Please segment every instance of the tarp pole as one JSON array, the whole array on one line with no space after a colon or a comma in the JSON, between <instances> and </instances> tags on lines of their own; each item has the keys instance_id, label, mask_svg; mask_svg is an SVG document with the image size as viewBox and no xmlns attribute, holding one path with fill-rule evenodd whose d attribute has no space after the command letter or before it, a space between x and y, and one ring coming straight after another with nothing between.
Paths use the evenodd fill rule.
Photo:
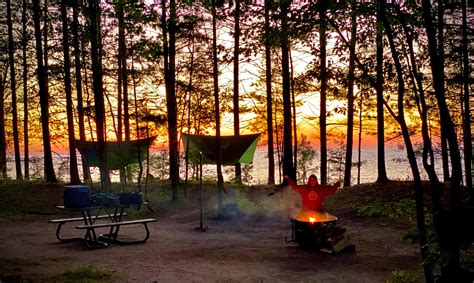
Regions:
<instances>
[{"instance_id":1,"label":"tarp pole","mask_svg":"<svg viewBox=\"0 0 474 283\"><path fill-rule=\"evenodd\" d=\"M200 225L201 231L203 228L203 192L202 175L203 159L203 155L201 151L200 154Z\"/></svg>"},{"instance_id":2,"label":"tarp pole","mask_svg":"<svg viewBox=\"0 0 474 283\"><path fill-rule=\"evenodd\" d=\"M204 228L203 221L203 181L202 177L203 173L202 166L203 168L203 153L201 152L199 152L200 160L199 177L200 195L200 227L196 228L196 230L204 231L208 228Z\"/></svg>"}]
</instances>

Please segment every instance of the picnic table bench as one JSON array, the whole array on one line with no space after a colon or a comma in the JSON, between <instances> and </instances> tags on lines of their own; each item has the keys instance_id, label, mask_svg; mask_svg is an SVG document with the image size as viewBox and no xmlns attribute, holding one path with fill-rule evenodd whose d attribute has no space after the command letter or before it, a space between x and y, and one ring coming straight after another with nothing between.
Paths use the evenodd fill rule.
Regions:
<instances>
[{"instance_id":1,"label":"picnic table bench","mask_svg":"<svg viewBox=\"0 0 474 283\"><path fill-rule=\"evenodd\" d=\"M80 222L80 221L84 222L84 217L76 217L74 218L54 219L49 220L49 223L58 224L56 231L56 236L59 241L64 242L74 241L84 239L81 237L82 238L75 237L65 238L61 236L61 229L64 224L71 222ZM111 217L108 213L103 215L98 215L94 217L94 220L101 219L107 219ZM127 214L122 212L122 216L126 216Z\"/></svg>"},{"instance_id":2,"label":"picnic table bench","mask_svg":"<svg viewBox=\"0 0 474 283\"><path fill-rule=\"evenodd\" d=\"M58 206L58 208L69 211L82 213L82 217L67 218L61 219L53 219L48 222L58 225L56 232L56 237L62 242L66 242L78 240L84 241L87 247L91 248L98 248L107 247L108 243L127 244L145 243L149 238L150 230L149 232L148 223L158 221L153 218L131 220L127 221L122 221L122 217L127 214L123 211L130 206L128 205L103 205L99 206L78 208L66 208L63 206ZM129 225L143 225L145 230L145 234L144 238L137 240L123 240L119 239L118 235L121 226L126 226ZM66 238L61 235L61 229L63 225L70 222L83 222L83 224L75 226L76 229L86 231L83 237L74 237ZM100 228L109 228L109 233L107 234L96 235L96 229ZM96 220L108 220L108 222L99 222ZM100 214L103 210L107 214Z\"/></svg>"},{"instance_id":3,"label":"picnic table bench","mask_svg":"<svg viewBox=\"0 0 474 283\"><path fill-rule=\"evenodd\" d=\"M74 227L77 229L91 231L97 228L105 228L109 227L111 231L107 234L101 234L98 240L104 242L108 243L129 244L133 244L144 243L148 240L150 232L149 233L148 223L152 222L156 222L157 220L153 218L149 218L147 219L141 219L125 221L104 223L91 224L81 225ZM118 235L119 227L123 226L132 225L137 225L141 223L144 227L146 233L144 238L139 240L124 240L118 239Z\"/></svg>"}]
</instances>

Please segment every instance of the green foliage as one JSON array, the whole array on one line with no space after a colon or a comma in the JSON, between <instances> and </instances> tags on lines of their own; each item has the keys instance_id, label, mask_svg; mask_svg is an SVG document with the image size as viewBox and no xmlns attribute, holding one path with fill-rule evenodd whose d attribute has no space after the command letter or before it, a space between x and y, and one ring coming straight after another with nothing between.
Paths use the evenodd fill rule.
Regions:
<instances>
[{"instance_id":1,"label":"green foliage","mask_svg":"<svg viewBox=\"0 0 474 283\"><path fill-rule=\"evenodd\" d=\"M467 267L468 267L470 272L474 272L474 248L469 249L468 247L467 249L465 249L461 250L461 259L460 257L461 265Z\"/></svg>"},{"instance_id":2,"label":"green foliage","mask_svg":"<svg viewBox=\"0 0 474 283\"><path fill-rule=\"evenodd\" d=\"M357 216L368 217L385 217L391 219L397 219L403 217L407 217L412 226L405 235L402 236L402 242L413 244L420 242L421 235L415 225L416 214L415 209L415 201L411 199L402 199L397 202L389 202L379 199L371 203L359 207L357 211ZM423 264L429 267L433 272L435 276L440 273L441 268L449 262L449 254L440 250L438 244L438 239L433 226L432 215L425 208L426 237L427 243L425 247L426 255ZM421 277L415 273L404 271L393 271L393 278L386 282L419 282ZM461 262L467 266L472 266L474 259L471 249L468 247L461 250Z\"/></svg>"},{"instance_id":3,"label":"green foliage","mask_svg":"<svg viewBox=\"0 0 474 283\"><path fill-rule=\"evenodd\" d=\"M332 140L335 145L334 148L328 150L328 180L335 178L336 180L340 180L343 178L345 161L346 147L346 138L345 134L341 133L335 133Z\"/></svg>"},{"instance_id":4,"label":"green foliage","mask_svg":"<svg viewBox=\"0 0 474 283\"><path fill-rule=\"evenodd\" d=\"M253 171L254 165L252 164L242 164L241 169L241 174L240 179L235 177L229 180L230 183L235 184L240 184L251 185L253 180L252 169ZM232 175L234 171L234 167L228 167L224 169L225 173L228 174Z\"/></svg>"},{"instance_id":5,"label":"green foliage","mask_svg":"<svg viewBox=\"0 0 474 283\"><path fill-rule=\"evenodd\" d=\"M253 179L252 171L254 167L253 164L249 165L250 164L244 164L241 169L242 169L241 171L242 175L241 176L242 180L241 181L246 184L251 184Z\"/></svg>"},{"instance_id":6,"label":"green foliage","mask_svg":"<svg viewBox=\"0 0 474 283\"><path fill-rule=\"evenodd\" d=\"M91 266L87 266L85 267L78 267L74 269L67 271L62 275L67 279L76 282L105 282L112 281L113 276L112 272L108 271L103 271L95 267Z\"/></svg>"},{"instance_id":7,"label":"green foliage","mask_svg":"<svg viewBox=\"0 0 474 283\"><path fill-rule=\"evenodd\" d=\"M402 217L407 217L410 219L414 219L415 215L415 207L416 205L415 200L409 199L402 199L397 202L388 202L381 199L380 199L368 204L360 206L357 211L357 215L363 217L387 217L392 219L396 219Z\"/></svg>"},{"instance_id":8,"label":"green foliage","mask_svg":"<svg viewBox=\"0 0 474 283\"><path fill-rule=\"evenodd\" d=\"M421 280L421 276L419 272L413 272L402 270L394 270L396 271L392 271L392 278L387 280L386 282L389 283L401 283L420 282Z\"/></svg>"},{"instance_id":9,"label":"green foliage","mask_svg":"<svg viewBox=\"0 0 474 283\"><path fill-rule=\"evenodd\" d=\"M156 153L150 154L150 173L153 174L156 179L162 180L166 180L168 177L169 171L168 173L169 160L168 156L168 152L165 151L161 151Z\"/></svg>"},{"instance_id":10,"label":"green foliage","mask_svg":"<svg viewBox=\"0 0 474 283\"><path fill-rule=\"evenodd\" d=\"M307 140L307 136L302 134L297 148L298 152L297 173L297 179L305 183L309 176L309 172L313 171L316 169L313 165L313 160L317 157L317 153L314 147L312 147L311 142Z\"/></svg>"}]
</instances>

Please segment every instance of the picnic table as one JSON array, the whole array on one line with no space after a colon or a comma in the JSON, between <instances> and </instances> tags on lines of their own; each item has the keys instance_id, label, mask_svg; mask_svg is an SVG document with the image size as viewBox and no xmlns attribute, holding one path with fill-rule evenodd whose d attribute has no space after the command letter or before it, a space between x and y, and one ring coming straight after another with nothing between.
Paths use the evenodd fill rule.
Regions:
<instances>
[{"instance_id":1,"label":"picnic table","mask_svg":"<svg viewBox=\"0 0 474 283\"><path fill-rule=\"evenodd\" d=\"M131 205L116 204L109 205L92 206L77 208L69 208L62 206L57 206L59 209L68 211L72 213L80 213L81 217L57 219L48 220L50 223L57 224L56 235L57 239L61 242L79 241L83 241L89 249L107 247L109 243L123 244L133 244L144 243L148 240L150 232L148 227L148 223L158 221L153 218L139 219L124 221L122 217L126 216L125 210ZM123 240L119 238L120 227L128 225L143 225L145 232L143 239L133 240ZM83 237L63 237L60 232L64 225L71 222L83 223L75 226L75 229L81 230L85 230ZM110 230L105 234L98 234L96 229L107 228Z\"/></svg>"}]
</instances>

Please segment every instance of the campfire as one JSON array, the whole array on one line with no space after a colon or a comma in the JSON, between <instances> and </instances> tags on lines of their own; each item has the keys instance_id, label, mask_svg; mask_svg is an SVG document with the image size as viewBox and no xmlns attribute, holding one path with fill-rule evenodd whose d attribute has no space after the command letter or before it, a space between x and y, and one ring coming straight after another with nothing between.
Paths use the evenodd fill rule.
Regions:
<instances>
[{"instance_id":1,"label":"campfire","mask_svg":"<svg viewBox=\"0 0 474 283\"><path fill-rule=\"evenodd\" d=\"M330 253L336 253L343 250L354 251L355 247L351 242L349 235L345 233L346 229L335 225L338 218L325 212L307 211L302 210L296 217L291 219L292 227L292 235L291 242L297 242L300 247L307 249L314 249Z\"/></svg>"},{"instance_id":2,"label":"campfire","mask_svg":"<svg viewBox=\"0 0 474 283\"><path fill-rule=\"evenodd\" d=\"M301 211L296 218L297 221L304 222L308 222L312 224L320 223L335 222L338 218L334 216L327 213L322 212L310 211Z\"/></svg>"}]
</instances>

